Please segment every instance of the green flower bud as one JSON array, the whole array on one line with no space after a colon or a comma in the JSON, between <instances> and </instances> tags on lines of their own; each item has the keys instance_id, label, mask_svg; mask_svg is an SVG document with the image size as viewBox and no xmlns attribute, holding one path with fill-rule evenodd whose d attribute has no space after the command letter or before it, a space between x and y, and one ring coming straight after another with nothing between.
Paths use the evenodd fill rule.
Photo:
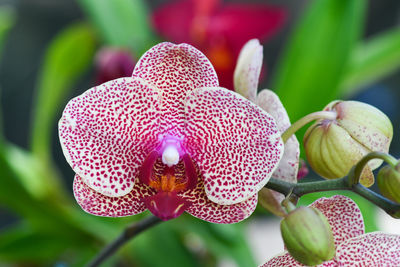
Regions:
<instances>
[{"instance_id":1,"label":"green flower bud","mask_svg":"<svg viewBox=\"0 0 400 267\"><path fill-rule=\"evenodd\" d=\"M377 179L378 186L383 196L384 196L389 199L394 201L400 203L400 166L399 164L394 168L389 165L387 165L381 168L378 174Z\"/></svg>"},{"instance_id":2,"label":"green flower bud","mask_svg":"<svg viewBox=\"0 0 400 267\"><path fill-rule=\"evenodd\" d=\"M391 123L387 116L375 107L367 104L355 101L333 101L325 107L324 111L329 111L336 114L336 118L332 120L328 119L323 119L319 120L308 129L304 137L304 145L308 161L311 167L320 175L325 178L334 179L347 175L351 168L365 155L372 151L377 151L387 153L393 134L393 128ZM366 186L371 186L374 182L374 177L372 171L381 165L382 161L375 159L370 161L363 171L360 178L360 183Z\"/></svg>"},{"instance_id":3,"label":"green flower bud","mask_svg":"<svg viewBox=\"0 0 400 267\"><path fill-rule=\"evenodd\" d=\"M326 218L318 209L310 207L301 207L289 213L281 222L281 232L285 245L291 256L299 262L306 265L317 265L334 257L335 253L335 247L333 235L329 224Z\"/></svg>"}]
</instances>

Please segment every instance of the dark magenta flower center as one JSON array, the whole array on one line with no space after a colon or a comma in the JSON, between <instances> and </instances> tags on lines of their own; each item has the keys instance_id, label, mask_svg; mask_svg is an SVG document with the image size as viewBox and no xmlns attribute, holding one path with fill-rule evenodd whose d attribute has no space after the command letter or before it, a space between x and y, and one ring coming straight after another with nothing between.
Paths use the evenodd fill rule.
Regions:
<instances>
[{"instance_id":1,"label":"dark magenta flower center","mask_svg":"<svg viewBox=\"0 0 400 267\"><path fill-rule=\"evenodd\" d=\"M192 204L176 193L195 188L197 184L197 170L194 163L189 154L185 152L180 143L176 138L167 136L156 149L149 153L142 165L139 174L139 180L157 191L154 195L147 197L143 200L147 208L156 216L163 220L169 220L179 216Z\"/></svg>"}]
</instances>

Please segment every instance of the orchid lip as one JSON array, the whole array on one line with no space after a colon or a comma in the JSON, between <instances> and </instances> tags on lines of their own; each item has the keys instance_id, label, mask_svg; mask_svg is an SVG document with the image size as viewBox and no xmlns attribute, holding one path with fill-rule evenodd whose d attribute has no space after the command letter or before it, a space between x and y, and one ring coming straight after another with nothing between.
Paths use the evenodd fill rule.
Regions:
<instances>
[{"instance_id":1,"label":"orchid lip","mask_svg":"<svg viewBox=\"0 0 400 267\"><path fill-rule=\"evenodd\" d=\"M178 192L182 192L196 188L198 180L198 174L195 164L190 156L181 144L181 140L173 136L166 136L160 140L160 144L148 154L141 167L139 174L139 180L143 183L154 189L156 193L143 199L144 204L154 215L164 220L172 219L182 214L185 210L191 206L191 202L177 195Z\"/></svg>"}]
</instances>

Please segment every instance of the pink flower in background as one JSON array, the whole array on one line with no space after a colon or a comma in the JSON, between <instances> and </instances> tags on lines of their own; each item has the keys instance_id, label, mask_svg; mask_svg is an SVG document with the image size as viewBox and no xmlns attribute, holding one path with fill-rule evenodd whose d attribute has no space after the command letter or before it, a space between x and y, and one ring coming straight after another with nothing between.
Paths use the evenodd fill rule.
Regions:
<instances>
[{"instance_id":1,"label":"pink flower in background","mask_svg":"<svg viewBox=\"0 0 400 267\"><path fill-rule=\"evenodd\" d=\"M249 40L253 38L257 38L264 42L273 36L283 24L285 16L285 11L281 8L263 4L255 4L223 3L219 0L183 0L179 1L172 1L167 3L153 12L153 23L155 28L161 36L171 41L189 43L199 48L210 60L217 72L221 85L226 88L233 89L233 73L238 55L243 45Z\"/></svg>"},{"instance_id":2,"label":"pink flower in background","mask_svg":"<svg viewBox=\"0 0 400 267\"><path fill-rule=\"evenodd\" d=\"M320 198L310 205L317 208L327 217L328 221L331 226L335 240L336 252L335 258L318 266L330 267L349 266L400 266L400 236L378 232L369 233L365 233L363 220L361 212L355 202L349 198L339 195L328 198ZM288 252L284 252L283 254L276 256L263 265L263 267L275 267L280 266L285 267L304 266L293 259Z\"/></svg>"},{"instance_id":3,"label":"pink flower in background","mask_svg":"<svg viewBox=\"0 0 400 267\"><path fill-rule=\"evenodd\" d=\"M135 62L131 54L127 50L119 48L109 47L105 47L100 49L97 53L95 58L96 78L97 84L101 84L114 79L131 76L135 65Z\"/></svg>"},{"instance_id":4,"label":"pink flower in background","mask_svg":"<svg viewBox=\"0 0 400 267\"><path fill-rule=\"evenodd\" d=\"M259 107L235 93L220 87L215 71L206 57L191 45L183 44L162 43L148 50L136 65L132 76L111 81L90 89L67 104L59 124L60 140L66 159L76 173L74 184L74 193L78 202L85 211L95 215L116 217L133 215L149 209L153 214L164 220L175 218L185 211L203 220L219 223L234 223L247 218L255 209L257 202L257 193L268 181L283 155L283 144L274 119Z\"/></svg>"}]
</instances>

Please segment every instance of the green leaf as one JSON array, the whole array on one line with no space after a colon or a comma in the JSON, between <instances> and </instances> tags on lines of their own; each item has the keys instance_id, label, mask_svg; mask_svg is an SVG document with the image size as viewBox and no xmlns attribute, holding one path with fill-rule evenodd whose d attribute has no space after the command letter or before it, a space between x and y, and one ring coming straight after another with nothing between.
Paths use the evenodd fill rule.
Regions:
<instances>
[{"instance_id":1,"label":"green leaf","mask_svg":"<svg viewBox=\"0 0 400 267\"><path fill-rule=\"evenodd\" d=\"M5 6L1 6L0 9L0 52L6 39L6 36L8 32L14 24L15 20L15 11L11 7Z\"/></svg>"},{"instance_id":2,"label":"green leaf","mask_svg":"<svg viewBox=\"0 0 400 267\"><path fill-rule=\"evenodd\" d=\"M132 259L136 262L138 266L154 267L159 266L171 267L180 266L200 266L193 254L183 245L183 241L180 236L180 230L176 230L173 225L180 224L176 222L171 221L169 222L165 222L156 226L136 237L132 243L127 253L132 255Z\"/></svg>"},{"instance_id":3,"label":"green leaf","mask_svg":"<svg viewBox=\"0 0 400 267\"><path fill-rule=\"evenodd\" d=\"M376 221L376 206L357 194L349 191L343 191L337 190L339 191L320 192L308 194L301 197L299 201L298 205L309 205L313 202L319 198L324 197L330 197L336 195L343 195L348 197L355 201L359 207L363 216L365 227L366 232L370 232L377 231L378 227Z\"/></svg>"},{"instance_id":4,"label":"green leaf","mask_svg":"<svg viewBox=\"0 0 400 267\"><path fill-rule=\"evenodd\" d=\"M57 236L35 231L26 227L19 226L7 229L0 234L0 261L24 262L29 261L39 262L43 263L47 262L49 264L60 256L60 254L64 253L71 249L71 246L76 246L80 244L71 242L67 239L63 239Z\"/></svg>"},{"instance_id":5,"label":"green leaf","mask_svg":"<svg viewBox=\"0 0 400 267\"><path fill-rule=\"evenodd\" d=\"M396 28L378 35L360 44L352 51L351 59L340 86L342 94L348 95L353 94L362 87L377 81L390 74L400 68L400 28Z\"/></svg>"},{"instance_id":6,"label":"green leaf","mask_svg":"<svg viewBox=\"0 0 400 267\"><path fill-rule=\"evenodd\" d=\"M183 233L194 235L203 242L206 248L215 258L220 260L228 258L232 259L239 266L254 266L256 265L250 248L245 238L243 229L244 223L233 224L229 225L215 224L210 223L194 218L187 216L181 216L179 224L174 224Z\"/></svg>"},{"instance_id":7,"label":"green leaf","mask_svg":"<svg viewBox=\"0 0 400 267\"><path fill-rule=\"evenodd\" d=\"M310 5L296 26L285 49L277 71L273 88L277 91L292 120L296 120L307 114L321 109L330 101L337 97L339 84L344 74L344 69L347 65L350 53L359 38L365 12L365 0L313 0Z\"/></svg>"},{"instance_id":8,"label":"green leaf","mask_svg":"<svg viewBox=\"0 0 400 267\"><path fill-rule=\"evenodd\" d=\"M11 7L5 6L0 6L0 57L2 52L3 48L7 35L8 32L14 24L15 20L15 11ZM0 146L2 146L3 141L4 143L3 128L2 111L0 109Z\"/></svg>"},{"instance_id":9,"label":"green leaf","mask_svg":"<svg viewBox=\"0 0 400 267\"><path fill-rule=\"evenodd\" d=\"M130 48L136 57L138 57L150 47L154 44L155 40L154 34L152 33L148 16L148 9L145 1L139 0L79 0L78 3L80 3L82 7L101 34L106 44L116 46Z\"/></svg>"},{"instance_id":10,"label":"green leaf","mask_svg":"<svg viewBox=\"0 0 400 267\"><path fill-rule=\"evenodd\" d=\"M3 149L0 149L0 204L5 206L14 211L20 214L30 213L30 210L35 207L29 206L28 207L28 203L34 205L35 201L33 197L29 194L25 188L21 183L17 176L8 163L4 155Z\"/></svg>"},{"instance_id":11,"label":"green leaf","mask_svg":"<svg viewBox=\"0 0 400 267\"><path fill-rule=\"evenodd\" d=\"M35 105L32 134L32 150L34 154L40 158L40 160L50 161L50 148L52 127L69 91L83 74L91 65L95 50L95 38L91 28L87 25L78 23L68 27L56 36L49 46L44 58L43 65L37 88L37 100Z\"/></svg>"},{"instance_id":12,"label":"green leaf","mask_svg":"<svg viewBox=\"0 0 400 267\"><path fill-rule=\"evenodd\" d=\"M63 193L63 191L57 191L56 195L52 194L55 190L54 186L57 186L49 178L47 183L43 183L44 176L48 176L46 175L47 169L45 169L41 161L37 158L31 153L16 146L11 144L7 144L4 149L5 154L5 158L9 166L16 175L19 180L21 184L30 195L37 199L43 199L51 196L55 202Z\"/></svg>"}]
</instances>

